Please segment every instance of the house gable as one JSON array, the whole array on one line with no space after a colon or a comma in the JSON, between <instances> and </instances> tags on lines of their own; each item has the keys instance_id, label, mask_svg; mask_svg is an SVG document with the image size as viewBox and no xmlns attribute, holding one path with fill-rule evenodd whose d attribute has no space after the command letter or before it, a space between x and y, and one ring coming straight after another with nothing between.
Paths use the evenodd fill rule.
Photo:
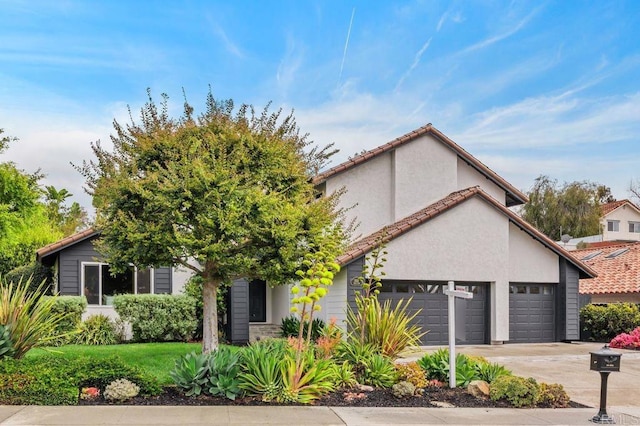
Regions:
<instances>
[{"instance_id":1,"label":"house gable","mask_svg":"<svg viewBox=\"0 0 640 426\"><path fill-rule=\"evenodd\" d=\"M603 215L600 222L604 241L640 241L640 210L632 203L628 200L623 200L605 204L601 207ZM608 224L612 221L612 225Z\"/></svg>"}]
</instances>

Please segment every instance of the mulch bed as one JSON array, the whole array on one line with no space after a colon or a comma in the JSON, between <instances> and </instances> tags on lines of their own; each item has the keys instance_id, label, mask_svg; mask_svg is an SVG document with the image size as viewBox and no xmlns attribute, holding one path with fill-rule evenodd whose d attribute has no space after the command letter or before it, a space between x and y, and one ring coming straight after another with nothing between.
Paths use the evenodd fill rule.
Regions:
<instances>
[{"instance_id":1,"label":"mulch bed","mask_svg":"<svg viewBox=\"0 0 640 426\"><path fill-rule=\"evenodd\" d=\"M456 407L484 407L513 408L507 401L493 401L489 399L477 398L471 395L464 389L458 388L454 389L434 387L430 387L420 396L396 398L389 389L375 389L369 392L361 392L357 390L342 390L331 393L316 401L315 406L356 407L438 407L440 403L446 403ZM116 403L106 400L101 397L93 400L80 400L78 405L128 405L151 406L157 405L170 406L218 406L222 405L231 406L262 406L295 405L299 404L279 404L274 402L266 403L255 397L248 397L238 398L233 401L225 398L202 395L195 397L187 397L177 389L173 387L166 387L161 395L150 397L136 397L123 403ZM571 401L570 408L584 408L584 405Z\"/></svg>"}]
</instances>

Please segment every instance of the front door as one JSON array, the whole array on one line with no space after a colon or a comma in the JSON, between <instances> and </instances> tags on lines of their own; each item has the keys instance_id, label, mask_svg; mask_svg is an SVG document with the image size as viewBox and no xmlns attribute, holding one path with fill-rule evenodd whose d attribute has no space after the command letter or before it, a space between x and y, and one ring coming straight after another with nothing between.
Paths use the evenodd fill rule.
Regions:
<instances>
[{"instance_id":1,"label":"front door","mask_svg":"<svg viewBox=\"0 0 640 426\"><path fill-rule=\"evenodd\" d=\"M266 322L266 282L262 280L252 280L249 285L249 318L250 322Z\"/></svg>"}]
</instances>

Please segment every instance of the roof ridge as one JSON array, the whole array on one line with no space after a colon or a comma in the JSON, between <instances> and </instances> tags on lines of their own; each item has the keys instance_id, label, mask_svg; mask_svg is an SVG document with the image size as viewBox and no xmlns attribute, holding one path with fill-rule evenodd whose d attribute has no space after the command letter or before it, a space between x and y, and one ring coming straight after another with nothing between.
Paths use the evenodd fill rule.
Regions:
<instances>
[{"instance_id":1,"label":"roof ridge","mask_svg":"<svg viewBox=\"0 0 640 426\"><path fill-rule=\"evenodd\" d=\"M78 242L99 233L99 231L97 231L92 227L87 229L76 233L55 242L49 244L41 248L36 251L36 258L39 259L49 254L56 252L73 243Z\"/></svg>"}]
</instances>

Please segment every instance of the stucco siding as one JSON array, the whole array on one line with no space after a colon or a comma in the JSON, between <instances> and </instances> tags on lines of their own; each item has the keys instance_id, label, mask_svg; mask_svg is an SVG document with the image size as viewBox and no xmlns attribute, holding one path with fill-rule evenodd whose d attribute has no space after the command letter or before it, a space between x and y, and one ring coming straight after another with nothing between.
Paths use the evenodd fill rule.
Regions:
<instances>
[{"instance_id":1,"label":"stucco siding","mask_svg":"<svg viewBox=\"0 0 640 426\"><path fill-rule=\"evenodd\" d=\"M611 212L601 220L601 224L603 235L603 241L623 240L628 241L640 241L640 233L629 232L629 222L636 222L640 223L640 213L639 213L631 207L627 205L624 205ZM610 220L619 221L619 231L616 232L608 231L607 222Z\"/></svg>"},{"instance_id":2,"label":"stucco siding","mask_svg":"<svg viewBox=\"0 0 640 426\"><path fill-rule=\"evenodd\" d=\"M509 282L516 282L541 283L557 283L559 279L559 257L525 232L521 230L511 222L509 225Z\"/></svg>"},{"instance_id":3,"label":"stucco siding","mask_svg":"<svg viewBox=\"0 0 640 426\"><path fill-rule=\"evenodd\" d=\"M420 280L425 279L446 281L450 280L490 282L499 277L506 278L508 251L508 220L480 199L473 198L390 242L387 249L389 253L386 257L385 271L390 279Z\"/></svg>"},{"instance_id":4,"label":"stucco siding","mask_svg":"<svg viewBox=\"0 0 640 426\"><path fill-rule=\"evenodd\" d=\"M492 181L465 162L465 161L458 157L457 160L457 185L456 189L460 190L475 186L479 186L488 194L502 204L506 204L506 192Z\"/></svg>"},{"instance_id":5,"label":"stucco siding","mask_svg":"<svg viewBox=\"0 0 640 426\"><path fill-rule=\"evenodd\" d=\"M431 136L426 135L408 144L403 145L396 150L395 157L395 219L398 220L408 216L451 193L456 190L456 173L457 155L450 149L438 141L434 140Z\"/></svg>"},{"instance_id":6,"label":"stucco siding","mask_svg":"<svg viewBox=\"0 0 640 426\"><path fill-rule=\"evenodd\" d=\"M347 221L355 218L359 226L354 236L360 235L365 236L374 232L392 222L392 208L393 204L392 195L393 180L391 175L392 167L392 153L385 153L369 161L330 178L326 183L326 191L328 195L345 187L347 190L340 199L339 207L350 209L346 213Z\"/></svg>"}]
</instances>

